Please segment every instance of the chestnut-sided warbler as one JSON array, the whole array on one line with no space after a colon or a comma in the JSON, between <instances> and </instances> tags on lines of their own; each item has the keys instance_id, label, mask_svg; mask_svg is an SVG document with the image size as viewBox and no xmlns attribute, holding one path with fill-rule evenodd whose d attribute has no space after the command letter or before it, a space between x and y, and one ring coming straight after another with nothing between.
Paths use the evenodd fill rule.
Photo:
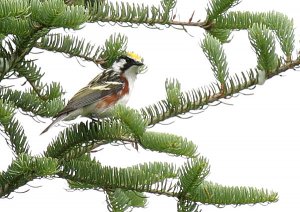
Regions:
<instances>
[{"instance_id":1,"label":"chestnut-sided warbler","mask_svg":"<svg viewBox=\"0 0 300 212\"><path fill-rule=\"evenodd\" d=\"M111 68L105 70L88 83L88 85L81 89L71 98L67 104L58 114L54 116L55 119L41 134L46 132L55 124L63 120L71 120L79 116L103 118L109 116L111 109L118 104L126 104L132 91L135 80L140 68L143 65L141 57L131 52L119 57L113 64Z\"/></svg>"}]
</instances>

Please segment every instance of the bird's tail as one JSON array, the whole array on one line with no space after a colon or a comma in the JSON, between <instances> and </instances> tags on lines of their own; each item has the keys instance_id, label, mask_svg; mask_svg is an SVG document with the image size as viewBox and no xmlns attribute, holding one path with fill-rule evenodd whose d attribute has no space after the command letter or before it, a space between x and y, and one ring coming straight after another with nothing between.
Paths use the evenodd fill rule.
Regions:
<instances>
[{"instance_id":1,"label":"bird's tail","mask_svg":"<svg viewBox=\"0 0 300 212\"><path fill-rule=\"evenodd\" d=\"M68 115L69 114L62 114L62 115L57 117L51 124L42 131L40 135L44 134L46 132L54 125L60 121L64 120Z\"/></svg>"}]
</instances>

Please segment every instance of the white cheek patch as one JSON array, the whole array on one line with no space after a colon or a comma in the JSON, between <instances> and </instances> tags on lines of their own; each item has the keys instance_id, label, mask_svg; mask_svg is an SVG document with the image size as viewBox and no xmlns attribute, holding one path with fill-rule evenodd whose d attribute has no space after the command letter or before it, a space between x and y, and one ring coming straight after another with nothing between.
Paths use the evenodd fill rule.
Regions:
<instances>
[{"instance_id":1,"label":"white cheek patch","mask_svg":"<svg viewBox=\"0 0 300 212\"><path fill-rule=\"evenodd\" d=\"M120 69L121 71L121 67L122 69L126 63L126 60L122 59L120 60L117 62L116 62L112 65L112 69L115 71L120 72L121 72Z\"/></svg>"}]
</instances>

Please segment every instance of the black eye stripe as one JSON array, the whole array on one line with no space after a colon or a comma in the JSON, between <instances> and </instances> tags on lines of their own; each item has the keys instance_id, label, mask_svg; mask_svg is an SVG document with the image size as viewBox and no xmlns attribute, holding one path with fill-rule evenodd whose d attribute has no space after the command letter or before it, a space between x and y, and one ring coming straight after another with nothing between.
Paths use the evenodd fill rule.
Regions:
<instances>
[{"instance_id":1,"label":"black eye stripe","mask_svg":"<svg viewBox=\"0 0 300 212\"><path fill-rule=\"evenodd\" d=\"M118 61L122 59L123 59L128 63L132 63L135 61L133 59L126 56L120 56L118 59Z\"/></svg>"},{"instance_id":2,"label":"black eye stripe","mask_svg":"<svg viewBox=\"0 0 300 212\"><path fill-rule=\"evenodd\" d=\"M126 62L122 68L121 66L121 71L123 71L123 72L129 68L133 65L135 64L135 60L131 58L130 58L127 56L123 55L121 56L116 60L119 61L122 59L126 61Z\"/></svg>"}]
</instances>

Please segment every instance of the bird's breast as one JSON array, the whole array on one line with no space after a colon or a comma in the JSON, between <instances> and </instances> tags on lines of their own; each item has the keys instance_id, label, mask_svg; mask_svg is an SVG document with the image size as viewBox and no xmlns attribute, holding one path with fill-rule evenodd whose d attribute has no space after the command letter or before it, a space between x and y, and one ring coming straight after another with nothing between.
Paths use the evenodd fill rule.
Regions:
<instances>
[{"instance_id":1,"label":"bird's breast","mask_svg":"<svg viewBox=\"0 0 300 212\"><path fill-rule=\"evenodd\" d=\"M104 117L109 116L111 110L115 105L119 104L126 105L129 99L131 91L133 88L133 84L134 80L129 79L129 81L126 77L122 76L120 78L121 82L122 80L123 85L122 89L119 90L103 97L93 104L86 107L85 108L85 114L94 114L98 116L99 117Z\"/></svg>"},{"instance_id":2,"label":"bird's breast","mask_svg":"<svg viewBox=\"0 0 300 212\"><path fill-rule=\"evenodd\" d=\"M117 103L120 101L125 104L126 104L128 100L128 96L130 91L130 88L128 80L124 77L120 76L122 83L123 81L123 85L122 89L117 92L111 94L104 97L100 100L96 106L98 108L103 108L108 107Z\"/></svg>"}]
</instances>

